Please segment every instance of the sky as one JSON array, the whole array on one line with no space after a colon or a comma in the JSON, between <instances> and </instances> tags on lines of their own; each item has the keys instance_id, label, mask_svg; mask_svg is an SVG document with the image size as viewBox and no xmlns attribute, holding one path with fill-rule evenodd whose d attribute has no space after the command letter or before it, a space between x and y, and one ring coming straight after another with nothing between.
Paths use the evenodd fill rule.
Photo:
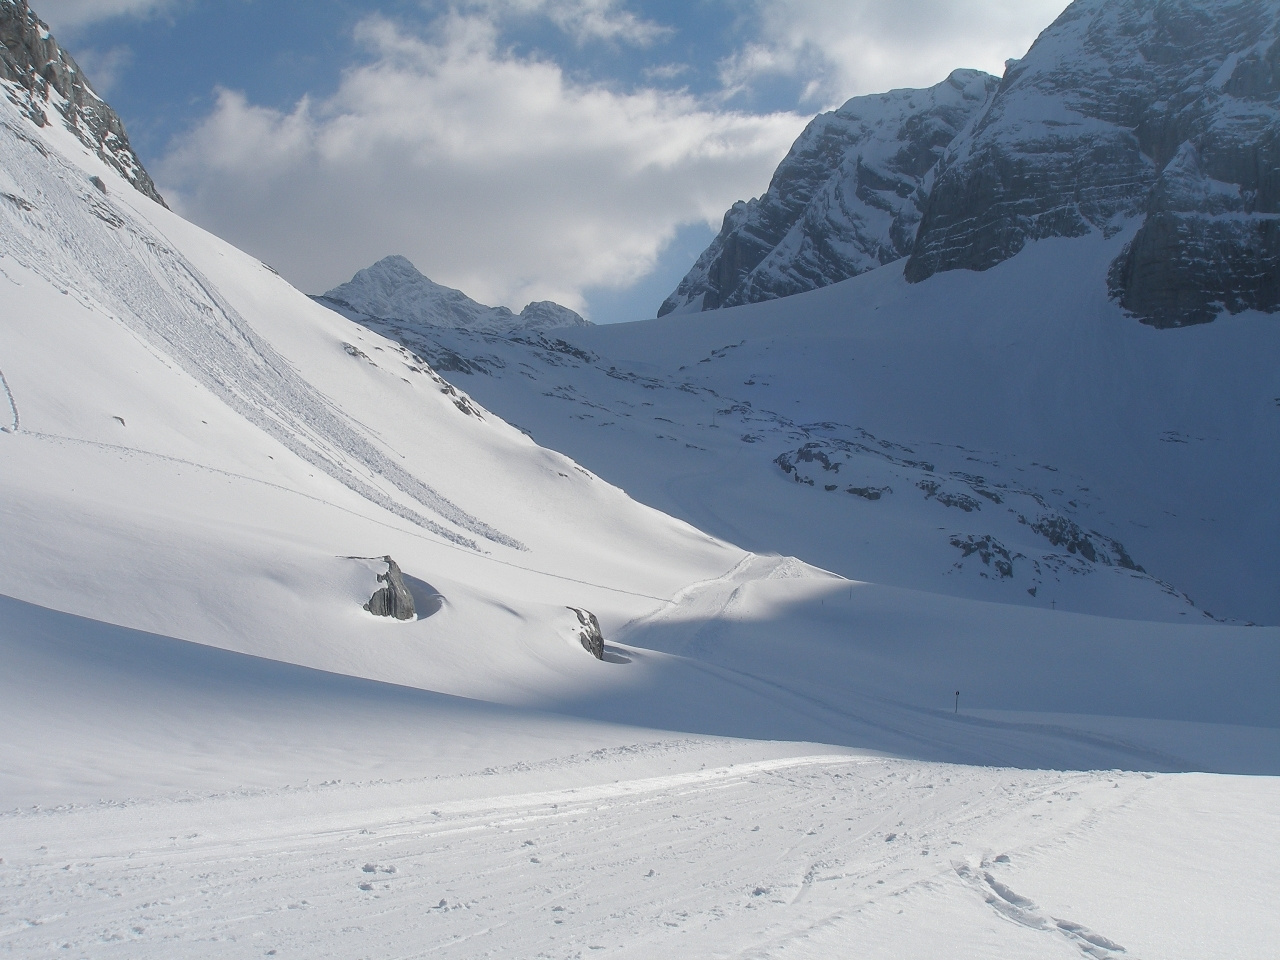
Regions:
<instances>
[{"instance_id":1,"label":"sky","mask_svg":"<svg viewBox=\"0 0 1280 960\"><path fill-rule=\"evenodd\" d=\"M320 0L32 0L32 5L123 118L136 150L172 207L188 218L267 262L307 293L322 293L383 256L401 253L431 277L488 304L520 308L530 300L553 299L601 323L650 318L709 241L732 202L759 195L796 137L814 116L855 96L938 83L957 67L1001 73L1067 5L1067 0Z\"/></svg>"}]
</instances>

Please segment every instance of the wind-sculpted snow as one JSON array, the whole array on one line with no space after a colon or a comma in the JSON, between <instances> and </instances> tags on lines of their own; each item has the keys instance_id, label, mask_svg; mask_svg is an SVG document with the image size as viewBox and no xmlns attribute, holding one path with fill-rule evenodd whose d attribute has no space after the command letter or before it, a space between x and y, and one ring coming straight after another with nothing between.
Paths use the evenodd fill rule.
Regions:
<instances>
[{"instance_id":1,"label":"wind-sculpted snow","mask_svg":"<svg viewBox=\"0 0 1280 960\"><path fill-rule=\"evenodd\" d=\"M528 304L518 316L505 307L489 307L475 301L458 290L435 283L420 273L409 260L401 256L390 256L356 273L351 280L315 299L328 305L346 309L368 317L433 327L458 328L498 334L586 326L591 325L574 311L550 301L538 301Z\"/></svg>"},{"instance_id":2,"label":"wind-sculpted snow","mask_svg":"<svg viewBox=\"0 0 1280 960\"><path fill-rule=\"evenodd\" d=\"M1121 305L1147 323L1163 327L1210 321L1221 313L1280 308L1280 1L1264 0L1077 0L1040 38L1023 60L1011 65L988 109L970 130L952 144L941 164L905 274L913 282L952 269L984 270L1018 253L1031 240L1100 232L1109 237L1137 223L1137 235L1114 264L1109 286Z\"/></svg>"},{"instance_id":3,"label":"wind-sculpted snow","mask_svg":"<svg viewBox=\"0 0 1280 960\"><path fill-rule=\"evenodd\" d=\"M123 204L116 204L81 172L22 129L24 121L11 113L0 121L0 166L14 186L0 198L0 254L10 257L85 304L125 325L247 420L306 461L370 501L448 540L475 548L477 543L459 530L511 548L521 544L459 508L395 462L346 415L304 379L258 334L192 263ZM424 509L439 517L440 523L422 514Z\"/></svg>"},{"instance_id":4,"label":"wind-sculpted snow","mask_svg":"<svg viewBox=\"0 0 1280 960\"><path fill-rule=\"evenodd\" d=\"M721 231L657 314L713 309L783 297L840 281L910 254L932 170L946 146L987 101L996 84L996 78L974 70L957 70L944 82L924 90L905 89L851 99L838 110L818 116L797 141L775 173L768 191L759 198L736 204L726 213Z\"/></svg>"},{"instance_id":5,"label":"wind-sculpted snow","mask_svg":"<svg viewBox=\"0 0 1280 960\"><path fill-rule=\"evenodd\" d=\"M74 59L52 37L47 26L30 9L26 0L0 0L0 81L11 81L3 87L3 94L38 126L47 125L49 108L59 114L69 130L143 194L160 203L164 202L147 172L133 152L123 125L118 116L96 93Z\"/></svg>"}]
</instances>

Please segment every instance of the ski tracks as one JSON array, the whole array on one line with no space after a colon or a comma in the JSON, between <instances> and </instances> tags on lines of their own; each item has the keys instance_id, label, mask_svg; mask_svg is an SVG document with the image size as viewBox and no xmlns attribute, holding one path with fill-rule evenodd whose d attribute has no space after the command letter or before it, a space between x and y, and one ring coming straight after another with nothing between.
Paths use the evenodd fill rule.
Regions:
<instances>
[{"instance_id":1,"label":"ski tracks","mask_svg":"<svg viewBox=\"0 0 1280 960\"><path fill-rule=\"evenodd\" d=\"M789 942L866 909L881 909L909 891L938 892L956 857L987 849L993 832L1035 843L1080 823L1068 804L1045 807L1045 821L1027 820L1027 810L1067 781L1081 786L1099 775L1005 771L837 755L761 760L549 790L467 798L457 791L520 785L523 774L499 771L490 777L388 784L347 784L250 796L232 795L114 808L22 813L0 816L0 947L24 955L63 947L106 958L249 955L471 957L485 955L570 957L594 947L613 955L654 957L677 947L692 956L758 951L763 944ZM1063 926L998 891L976 872L968 879L1026 923L1103 951L1109 942L1083 927Z\"/></svg>"}]
</instances>

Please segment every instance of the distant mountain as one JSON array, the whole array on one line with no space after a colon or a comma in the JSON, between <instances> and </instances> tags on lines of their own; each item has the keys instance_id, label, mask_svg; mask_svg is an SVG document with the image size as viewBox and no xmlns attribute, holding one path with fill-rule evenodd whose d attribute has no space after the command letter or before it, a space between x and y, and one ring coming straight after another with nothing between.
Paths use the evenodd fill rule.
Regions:
<instances>
[{"instance_id":1,"label":"distant mountain","mask_svg":"<svg viewBox=\"0 0 1280 960\"><path fill-rule=\"evenodd\" d=\"M726 214L722 230L671 296L662 304L658 315L705 310L773 299L835 283L910 254L931 181L930 173L954 137L988 101L999 80L979 71L957 70L942 83L924 90L906 89L851 99L838 110L820 115L811 122L778 168L766 193L759 198L735 204Z\"/></svg>"},{"instance_id":2,"label":"distant mountain","mask_svg":"<svg viewBox=\"0 0 1280 960\"><path fill-rule=\"evenodd\" d=\"M518 315L505 307L490 307L473 300L460 291L436 283L420 273L404 256L389 256L355 274L352 280L329 291L316 300L372 319L500 334L521 331L533 332L561 328L590 326L589 322L570 309L549 301L531 302Z\"/></svg>"},{"instance_id":3,"label":"distant mountain","mask_svg":"<svg viewBox=\"0 0 1280 960\"><path fill-rule=\"evenodd\" d=\"M1212 321L1223 311L1280 310L1280 1L1264 0L1077 0L1046 30L1022 61L1011 65L989 107L970 131L954 142L940 166L905 276L913 282L956 268L984 270L1017 254L1029 240L1137 230L1111 271L1110 291L1129 312L1158 327Z\"/></svg>"},{"instance_id":4,"label":"distant mountain","mask_svg":"<svg viewBox=\"0 0 1280 960\"><path fill-rule=\"evenodd\" d=\"M985 270L1016 255L1030 240L1097 234L1129 238L1109 273L1108 292L1131 315L1160 328L1207 322L1226 312L1280 310L1280 0L1076 0L999 82L961 71L936 88L859 98L814 121L779 168L765 196L730 209L721 233L661 309L662 314L758 302L822 287L909 254L904 274L911 283L954 269Z\"/></svg>"},{"instance_id":5,"label":"distant mountain","mask_svg":"<svg viewBox=\"0 0 1280 960\"><path fill-rule=\"evenodd\" d=\"M99 97L72 57L63 50L52 36L47 25L31 11L26 0L0 0L0 79L12 83L3 90L10 100L39 127L47 126L52 110L82 143L145 195L162 204L163 199L132 149L123 124L113 109Z\"/></svg>"}]
</instances>

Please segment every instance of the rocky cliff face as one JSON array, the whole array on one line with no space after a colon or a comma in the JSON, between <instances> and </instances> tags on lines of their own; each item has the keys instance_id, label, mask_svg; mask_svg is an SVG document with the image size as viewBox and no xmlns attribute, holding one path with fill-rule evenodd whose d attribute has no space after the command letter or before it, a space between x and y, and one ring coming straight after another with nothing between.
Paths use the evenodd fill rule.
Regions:
<instances>
[{"instance_id":1,"label":"rocky cliff face","mask_svg":"<svg viewBox=\"0 0 1280 960\"><path fill-rule=\"evenodd\" d=\"M483 333L506 333L589 326L589 322L570 309L549 301L530 302L518 315L504 307L488 307L473 300L460 291L435 283L420 273L409 260L401 256L390 256L358 272L352 280L333 289L317 299L371 318L395 320L411 324L462 329Z\"/></svg>"},{"instance_id":2,"label":"rocky cliff face","mask_svg":"<svg viewBox=\"0 0 1280 960\"><path fill-rule=\"evenodd\" d=\"M160 203L164 203L153 182L130 146L123 124L111 108L96 94L72 57L59 46L46 25L31 10L26 0L0 0L0 90L38 126L49 124L51 111L85 144L143 194Z\"/></svg>"},{"instance_id":3,"label":"rocky cliff face","mask_svg":"<svg viewBox=\"0 0 1280 960\"><path fill-rule=\"evenodd\" d=\"M1136 225L1136 235L1111 270L1111 294L1142 321L1164 327L1211 321L1225 310L1280 310L1280 0L1077 0L1040 38L1021 62L1011 65L989 107L968 133L954 142L941 162L905 274L913 282L956 268L984 270L1016 254L1030 240L1101 232L1107 236Z\"/></svg>"},{"instance_id":4,"label":"rocky cliff face","mask_svg":"<svg viewBox=\"0 0 1280 960\"><path fill-rule=\"evenodd\" d=\"M978 71L958 70L942 83L924 90L904 90L853 99L836 111L815 118L776 171L768 191L760 198L738 203L726 214L721 232L659 311L659 315L710 309L782 297L842 280L906 256L912 248L934 167L955 136L987 102L998 80Z\"/></svg>"}]
</instances>

